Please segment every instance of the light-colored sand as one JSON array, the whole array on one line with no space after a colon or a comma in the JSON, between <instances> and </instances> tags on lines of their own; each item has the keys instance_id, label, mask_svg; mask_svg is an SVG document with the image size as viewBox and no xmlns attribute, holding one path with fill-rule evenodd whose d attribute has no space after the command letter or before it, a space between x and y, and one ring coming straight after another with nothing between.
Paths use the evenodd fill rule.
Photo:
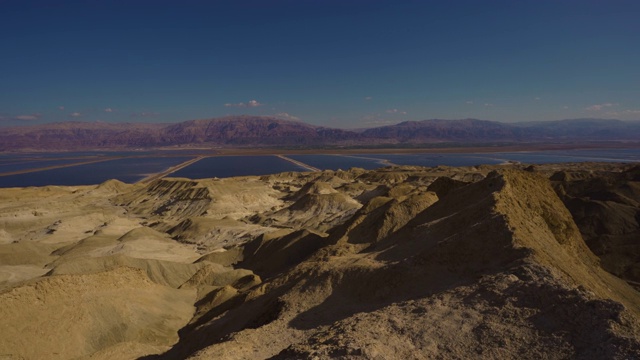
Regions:
<instances>
[{"instance_id":1,"label":"light-colored sand","mask_svg":"<svg viewBox=\"0 0 640 360\"><path fill-rule=\"evenodd\" d=\"M168 234L162 233L147 227L139 227L129 231L117 239L117 245L109 246L94 249L87 254L92 257L99 257L120 254L125 254L133 258L161 260L191 263L200 257L193 246L181 244L170 238Z\"/></svg>"},{"instance_id":2,"label":"light-colored sand","mask_svg":"<svg viewBox=\"0 0 640 360\"><path fill-rule=\"evenodd\" d=\"M124 267L120 267L111 271L87 275L69 275L48 277L0 294L0 333L2 333L1 350L3 354L31 359L66 359L82 357L124 342L133 342L155 346L168 345L177 340L176 331L187 323L193 313L194 291L173 289L152 283L142 271Z\"/></svg>"},{"instance_id":3,"label":"light-colored sand","mask_svg":"<svg viewBox=\"0 0 640 360\"><path fill-rule=\"evenodd\" d=\"M48 269L40 266L30 265L0 265L0 289L15 283L34 278L41 276L47 273Z\"/></svg>"}]
</instances>

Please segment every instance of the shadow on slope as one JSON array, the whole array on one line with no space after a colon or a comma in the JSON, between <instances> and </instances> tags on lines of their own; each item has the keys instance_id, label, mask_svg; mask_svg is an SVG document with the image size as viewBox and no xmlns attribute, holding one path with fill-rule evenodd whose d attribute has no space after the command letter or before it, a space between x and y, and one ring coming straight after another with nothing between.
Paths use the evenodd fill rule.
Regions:
<instances>
[{"instance_id":1,"label":"shadow on slope","mask_svg":"<svg viewBox=\"0 0 640 360\"><path fill-rule=\"evenodd\" d=\"M587 244L593 252L601 258L603 268L620 277L633 283L636 287L640 286L640 231L640 166L630 167L622 171L604 171L595 173L590 171L559 171L552 175L551 179L554 183L556 190L573 216Z\"/></svg>"},{"instance_id":2,"label":"shadow on slope","mask_svg":"<svg viewBox=\"0 0 640 360\"><path fill-rule=\"evenodd\" d=\"M164 355L148 358L212 358L233 355L237 358L294 358L351 356L355 358L392 357L417 351L428 356L497 358L517 354L531 358L541 357L594 356L623 357L640 352L638 317L638 294L621 281L600 270L597 259L586 247L570 215L545 179L526 172L506 170L490 174L486 179L469 185L443 180L432 189L442 195L436 203L433 193L417 194L403 200L375 197L353 217L324 238L301 232L270 240L263 239L246 246L244 264L269 278L265 283L222 296L224 306L212 308L198 325L181 329L179 343ZM393 342L381 342L378 334L398 334Z\"/></svg>"}]
</instances>

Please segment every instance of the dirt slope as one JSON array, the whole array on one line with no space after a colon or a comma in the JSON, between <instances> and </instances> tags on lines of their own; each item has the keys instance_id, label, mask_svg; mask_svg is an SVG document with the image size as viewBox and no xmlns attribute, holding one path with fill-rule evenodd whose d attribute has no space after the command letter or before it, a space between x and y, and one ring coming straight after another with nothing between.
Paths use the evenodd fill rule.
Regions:
<instances>
[{"instance_id":1,"label":"dirt slope","mask_svg":"<svg viewBox=\"0 0 640 360\"><path fill-rule=\"evenodd\" d=\"M602 266L608 271L625 279L640 283L640 249L639 245L640 233L640 166L629 167L621 169L603 169L596 172L585 169L564 171L559 171L551 176L558 193L567 207L571 212L587 244L602 260Z\"/></svg>"},{"instance_id":2,"label":"dirt slope","mask_svg":"<svg viewBox=\"0 0 640 360\"><path fill-rule=\"evenodd\" d=\"M374 227L369 235L360 231L354 242L348 230L331 242L301 234L292 243L320 241L319 250L298 257L303 261L276 275L278 268L262 269L267 278L265 283L230 303L210 321L183 332L181 342L166 354L166 358L187 356L195 350L194 358L320 358L337 357L360 358L497 358L540 358L593 357L626 358L640 353L637 314L638 294L627 285L599 268L597 259L586 247L576 226L546 179L521 171L504 171L490 175L483 181L458 188L421 212L405 225L381 239ZM382 208L389 202L378 202Z\"/></svg>"},{"instance_id":3,"label":"dirt slope","mask_svg":"<svg viewBox=\"0 0 640 360\"><path fill-rule=\"evenodd\" d=\"M177 359L288 359L311 358L393 359L474 358L493 359L640 358L640 294L624 281L601 268L624 258L623 274L633 273L633 257L640 247L632 242L594 255L589 246L617 236L632 236L636 230L628 209L635 206L637 173L628 165L569 164L528 167L524 165L463 168L390 167L373 171L360 170L294 173L220 180L165 179L134 187L112 181L95 187L0 189L0 287L0 355L12 358Z\"/></svg>"},{"instance_id":4,"label":"dirt slope","mask_svg":"<svg viewBox=\"0 0 640 360\"><path fill-rule=\"evenodd\" d=\"M0 353L16 358L41 359L69 359L87 356L95 352L125 342L147 345L157 351L176 341L176 331L187 323L193 313L194 291L172 289L152 283L142 271L121 267L111 271L88 275L68 275L48 277L13 289L0 295L0 318L0 331L3 335L0 347Z\"/></svg>"}]
</instances>

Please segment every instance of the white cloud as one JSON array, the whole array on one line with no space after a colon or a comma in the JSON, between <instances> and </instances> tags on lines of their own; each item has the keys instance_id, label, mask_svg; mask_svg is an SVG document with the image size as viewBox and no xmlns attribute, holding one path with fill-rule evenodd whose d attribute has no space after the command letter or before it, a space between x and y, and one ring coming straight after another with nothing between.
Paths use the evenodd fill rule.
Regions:
<instances>
[{"instance_id":1,"label":"white cloud","mask_svg":"<svg viewBox=\"0 0 640 360\"><path fill-rule=\"evenodd\" d=\"M606 115L611 116L625 116L629 115L634 116L640 116L640 110L634 110L628 109L630 110L619 111L615 111L607 112Z\"/></svg>"},{"instance_id":2,"label":"white cloud","mask_svg":"<svg viewBox=\"0 0 640 360\"><path fill-rule=\"evenodd\" d=\"M265 105L261 103L256 100L251 100L246 103L242 102L238 103L225 103L224 106L227 107L237 107L242 108L253 107L257 107Z\"/></svg>"},{"instance_id":3,"label":"white cloud","mask_svg":"<svg viewBox=\"0 0 640 360\"><path fill-rule=\"evenodd\" d=\"M383 119L373 119L371 120L362 122L362 125L369 126L381 126L397 124L399 120Z\"/></svg>"},{"instance_id":4,"label":"white cloud","mask_svg":"<svg viewBox=\"0 0 640 360\"><path fill-rule=\"evenodd\" d=\"M386 113L391 114L399 114L406 115L407 113L406 111L402 111L395 108L394 109L390 109L386 110Z\"/></svg>"},{"instance_id":5,"label":"white cloud","mask_svg":"<svg viewBox=\"0 0 640 360\"><path fill-rule=\"evenodd\" d=\"M595 104L590 106L586 108L585 109L589 111L602 111L603 109L613 107L618 105L619 104L611 103L605 103L601 104Z\"/></svg>"},{"instance_id":6,"label":"white cloud","mask_svg":"<svg viewBox=\"0 0 640 360\"><path fill-rule=\"evenodd\" d=\"M287 120L300 121L300 118L289 114L285 112L283 112L275 114L276 117Z\"/></svg>"},{"instance_id":7,"label":"white cloud","mask_svg":"<svg viewBox=\"0 0 640 360\"><path fill-rule=\"evenodd\" d=\"M495 106L491 103L485 103L484 106L487 107L492 107Z\"/></svg>"},{"instance_id":8,"label":"white cloud","mask_svg":"<svg viewBox=\"0 0 640 360\"><path fill-rule=\"evenodd\" d=\"M381 116L381 114L367 114L369 115L362 116L360 120L360 124L365 127L380 126L395 124L399 121L396 119L386 119Z\"/></svg>"},{"instance_id":9,"label":"white cloud","mask_svg":"<svg viewBox=\"0 0 640 360\"><path fill-rule=\"evenodd\" d=\"M19 115L15 117L16 120L25 121L29 121L36 120L39 118L39 114L33 114L31 115Z\"/></svg>"},{"instance_id":10,"label":"white cloud","mask_svg":"<svg viewBox=\"0 0 640 360\"><path fill-rule=\"evenodd\" d=\"M474 102L472 101L466 101L465 103L469 105L474 104Z\"/></svg>"},{"instance_id":11,"label":"white cloud","mask_svg":"<svg viewBox=\"0 0 640 360\"><path fill-rule=\"evenodd\" d=\"M563 106L562 108L566 110L569 109L569 106Z\"/></svg>"},{"instance_id":12,"label":"white cloud","mask_svg":"<svg viewBox=\"0 0 640 360\"><path fill-rule=\"evenodd\" d=\"M58 109L62 111L66 108L63 106L58 106Z\"/></svg>"},{"instance_id":13,"label":"white cloud","mask_svg":"<svg viewBox=\"0 0 640 360\"><path fill-rule=\"evenodd\" d=\"M132 113L131 116L132 117L153 117L159 115L159 113L155 112L140 112L136 113Z\"/></svg>"},{"instance_id":14,"label":"white cloud","mask_svg":"<svg viewBox=\"0 0 640 360\"><path fill-rule=\"evenodd\" d=\"M537 101L541 100L541 98L539 97L535 97L534 100Z\"/></svg>"},{"instance_id":15,"label":"white cloud","mask_svg":"<svg viewBox=\"0 0 640 360\"><path fill-rule=\"evenodd\" d=\"M71 113L70 116L73 117L78 117L82 116L82 114L78 112L73 112L75 113Z\"/></svg>"},{"instance_id":16,"label":"white cloud","mask_svg":"<svg viewBox=\"0 0 640 360\"><path fill-rule=\"evenodd\" d=\"M114 111L112 108L106 108L105 107L104 112L110 113Z\"/></svg>"},{"instance_id":17,"label":"white cloud","mask_svg":"<svg viewBox=\"0 0 640 360\"><path fill-rule=\"evenodd\" d=\"M32 121L37 120L43 115L38 113L34 113L32 114L28 114L13 116L6 116L0 115L0 121Z\"/></svg>"},{"instance_id":18,"label":"white cloud","mask_svg":"<svg viewBox=\"0 0 640 360\"><path fill-rule=\"evenodd\" d=\"M363 98L365 99L364 100L368 101L372 100L372 97L371 96L367 96Z\"/></svg>"}]
</instances>

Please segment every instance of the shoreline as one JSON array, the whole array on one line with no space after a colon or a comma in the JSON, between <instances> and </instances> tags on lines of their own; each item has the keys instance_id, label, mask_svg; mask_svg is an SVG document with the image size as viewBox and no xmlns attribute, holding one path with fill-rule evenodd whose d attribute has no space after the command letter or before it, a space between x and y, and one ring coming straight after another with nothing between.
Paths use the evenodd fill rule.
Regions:
<instances>
[{"instance_id":1,"label":"shoreline","mask_svg":"<svg viewBox=\"0 0 640 360\"><path fill-rule=\"evenodd\" d=\"M24 154L76 153L89 152L130 152L134 153L141 152L198 152L198 155L206 155L202 152L207 152L213 155L264 155L287 154L399 154L422 153L482 153L505 152L547 151L556 150L586 150L609 149L640 149L640 141L636 142L628 141L624 142L591 142L569 143L534 143L495 145L490 144L465 146L456 144L437 146L438 144L427 144L423 147L398 147L381 145L380 147L352 147L302 148L256 147L231 147L209 146L177 147L124 148L120 147L116 148L55 149L46 150L30 149L25 149L10 151L0 151L0 156Z\"/></svg>"},{"instance_id":2,"label":"shoreline","mask_svg":"<svg viewBox=\"0 0 640 360\"><path fill-rule=\"evenodd\" d=\"M117 150L103 150L101 156L92 155L89 149L84 157L81 151L75 151L74 156L65 156L58 158L50 158L50 160L71 159L76 159L76 162L23 169L3 172L0 165L0 177L33 173L63 168L71 168L77 166L114 160L130 159L139 158L142 162L146 158L190 157L190 159L157 172L143 174L141 178L133 183L147 183L168 176L205 158L212 157L257 156L274 156L308 171L322 171L312 165L287 157L287 155L334 155L348 157L360 157L375 160L366 156L384 155L439 154L443 156L459 154L484 156L488 154L511 153L519 153L523 154L548 151L571 150L575 151L586 150L640 150L640 144L633 143L626 146L596 146L583 144L576 146L565 144L525 144L505 146L465 147L404 149L392 148L340 149L243 149L236 148L230 149L213 149L144 149L145 154L135 151L125 152L121 149ZM66 154L62 152L43 152L41 153L30 153L34 156L21 158L17 163L39 160L37 154ZM638 163L640 160L607 158L603 156L597 161L614 162L627 162ZM381 158L380 166L392 166L397 164ZM10 160L15 153L5 154L4 159ZM501 165L512 164L517 161L504 161ZM117 151L122 154L109 153Z\"/></svg>"}]
</instances>

